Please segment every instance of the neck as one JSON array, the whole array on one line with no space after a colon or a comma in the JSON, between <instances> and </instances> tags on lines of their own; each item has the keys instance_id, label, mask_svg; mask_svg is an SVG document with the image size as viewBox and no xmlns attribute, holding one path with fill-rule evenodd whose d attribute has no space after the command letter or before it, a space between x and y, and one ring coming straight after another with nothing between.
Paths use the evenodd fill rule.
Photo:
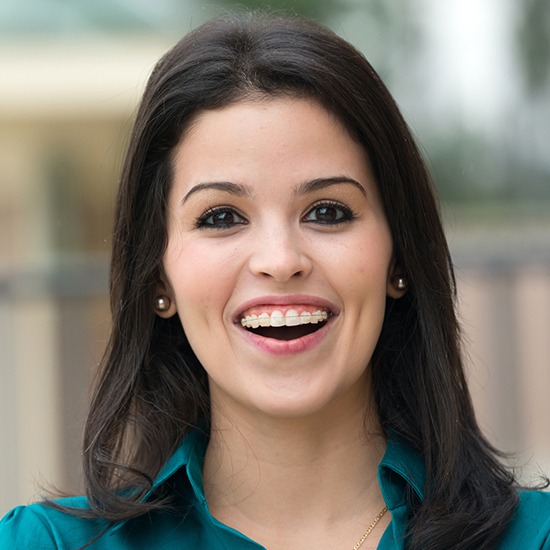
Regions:
<instances>
[{"instance_id":1,"label":"neck","mask_svg":"<svg viewBox=\"0 0 550 550\"><path fill-rule=\"evenodd\" d=\"M357 539L384 505L377 481L377 468L386 447L375 414L366 414L365 400L357 400L354 407L348 403L335 406L321 413L301 418L276 418L259 414L243 415L225 406L222 414L214 408L211 438L206 454L203 474L207 500L214 517L264 542L264 531L272 534L282 547L287 533L304 532L311 542L311 535L306 532L314 526L317 532L327 532L333 525L348 526L352 530L350 536ZM291 541L287 536L288 547L299 548L294 537ZM276 544L269 543L270 549L277 548Z\"/></svg>"}]
</instances>

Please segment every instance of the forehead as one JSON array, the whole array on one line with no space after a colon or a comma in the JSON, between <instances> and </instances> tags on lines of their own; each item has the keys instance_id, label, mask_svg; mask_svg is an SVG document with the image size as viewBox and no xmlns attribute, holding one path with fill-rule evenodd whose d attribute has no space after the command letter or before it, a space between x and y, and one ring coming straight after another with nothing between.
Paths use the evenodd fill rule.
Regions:
<instances>
[{"instance_id":1,"label":"forehead","mask_svg":"<svg viewBox=\"0 0 550 550\"><path fill-rule=\"evenodd\" d=\"M201 111L195 116L174 152L174 176L187 179L197 171L203 172L202 177L236 176L245 172L252 174L257 170L270 167L274 173L287 174L292 170L295 176L311 177L310 170L347 172L351 168L368 170L368 160L365 150L347 131L337 118L314 100L288 97L241 101L220 109Z\"/></svg>"}]
</instances>

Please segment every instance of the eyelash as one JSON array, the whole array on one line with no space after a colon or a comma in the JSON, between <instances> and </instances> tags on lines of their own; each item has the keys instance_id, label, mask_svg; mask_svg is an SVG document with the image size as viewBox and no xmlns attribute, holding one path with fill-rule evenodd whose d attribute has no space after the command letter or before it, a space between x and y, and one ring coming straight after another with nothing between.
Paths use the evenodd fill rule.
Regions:
<instances>
[{"instance_id":1,"label":"eyelash","mask_svg":"<svg viewBox=\"0 0 550 550\"><path fill-rule=\"evenodd\" d=\"M347 206L335 201L322 201L312 206L302 218L303 223L314 223L326 226L334 226L349 222L356 218L355 212ZM229 229L239 225L248 225L248 221L233 208L225 206L210 208L195 220L195 227L219 230ZM322 220L308 219L309 216L323 208L338 211L334 220ZM232 218L228 221L220 220L220 223L214 223L214 217L218 215L230 215ZM236 217L239 221L234 221Z\"/></svg>"},{"instance_id":2,"label":"eyelash","mask_svg":"<svg viewBox=\"0 0 550 550\"><path fill-rule=\"evenodd\" d=\"M237 225L247 225L248 221L233 208L224 206L210 208L195 220L195 226L198 228L203 228L220 230L232 228ZM238 217L241 221L236 221L224 222L217 224L208 222L209 219L217 215L221 215L223 214L229 214L234 217Z\"/></svg>"},{"instance_id":3,"label":"eyelash","mask_svg":"<svg viewBox=\"0 0 550 550\"><path fill-rule=\"evenodd\" d=\"M349 222L356 218L356 213L350 208L336 201L322 201L313 205L302 219L306 223L316 223L320 225L337 225ZM335 219L331 220L308 220L307 217L315 211L324 208L337 210L341 211L341 215Z\"/></svg>"}]
</instances>

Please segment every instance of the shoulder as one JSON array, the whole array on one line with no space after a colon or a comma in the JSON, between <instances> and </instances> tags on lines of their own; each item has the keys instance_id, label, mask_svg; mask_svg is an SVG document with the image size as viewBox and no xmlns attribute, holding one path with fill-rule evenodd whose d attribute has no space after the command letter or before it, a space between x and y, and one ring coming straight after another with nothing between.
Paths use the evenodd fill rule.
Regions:
<instances>
[{"instance_id":1,"label":"shoulder","mask_svg":"<svg viewBox=\"0 0 550 550\"><path fill-rule=\"evenodd\" d=\"M513 550L520 548L527 550L550 550L550 492L536 491L519 491L520 501L514 517L499 546L499 550Z\"/></svg>"},{"instance_id":2,"label":"shoulder","mask_svg":"<svg viewBox=\"0 0 550 550\"><path fill-rule=\"evenodd\" d=\"M42 502L30 505L17 507L10 511L0 522L0 550L6 550L15 548L22 549L52 549L77 548L87 543L106 527L107 525L96 520L85 519L65 513ZM61 499L55 502L64 506L85 510L87 506L86 498L81 497Z\"/></svg>"}]
</instances>

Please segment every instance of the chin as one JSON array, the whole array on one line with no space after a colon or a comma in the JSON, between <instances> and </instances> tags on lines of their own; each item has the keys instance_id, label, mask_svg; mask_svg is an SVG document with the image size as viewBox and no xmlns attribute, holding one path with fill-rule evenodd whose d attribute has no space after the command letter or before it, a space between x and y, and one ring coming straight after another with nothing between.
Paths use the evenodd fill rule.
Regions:
<instances>
[{"instance_id":1,"label":"chin","mask_svg":"<svg viewBox=\"0 0 550 550\"><path fill-rule=\"evenodd\" d=\"M342 411L348 412L353 406L353 402L358 403L356 388L339 393L332 388L318 388L315 392L310 382L306 387L288 389L284 390L280 388L265 396L256 395L256 407L257 411L269 417L290 420L309 419L328 416L335 417ZM364 408L363 402L360 407Z\"/></svg>"}]
</instances>

